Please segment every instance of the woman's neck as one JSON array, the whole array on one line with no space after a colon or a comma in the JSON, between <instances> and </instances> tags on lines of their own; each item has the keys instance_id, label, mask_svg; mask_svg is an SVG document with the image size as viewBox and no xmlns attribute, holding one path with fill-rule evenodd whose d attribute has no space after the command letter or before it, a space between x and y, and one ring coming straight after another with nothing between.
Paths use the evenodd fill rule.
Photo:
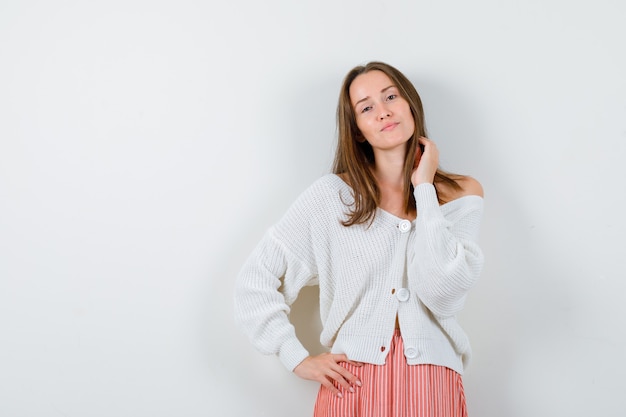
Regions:
<instances>
[{"instance_id":1,"label":"woman's neck","mask_svg":"<svg viewBox=\"0 0 626 417\"><path fill-rule=\"evenodd\" d=\"M377 156L375 165L373 168L373 173L380 191L380 196L379 207L384 210L391 213L400 218L414 219L416 215L415 211L409 212L406 211L404 193L405 195L404 157L391 157L391 155L386 154L381 157Z\"/></svg>"},{"instance_id":2,"label":"woman's neck","mask_svg":"<svg viewBox=\"0 0 626 417\"><path fill-rule=\"evenodd\" d=\"M375 157L375 164L373 168L373 173L382 192L386 188L393 190L403 190L405 181L404 172L404 167L405 159L403 154L378 153Z\"/></svg>"}]
</instances>

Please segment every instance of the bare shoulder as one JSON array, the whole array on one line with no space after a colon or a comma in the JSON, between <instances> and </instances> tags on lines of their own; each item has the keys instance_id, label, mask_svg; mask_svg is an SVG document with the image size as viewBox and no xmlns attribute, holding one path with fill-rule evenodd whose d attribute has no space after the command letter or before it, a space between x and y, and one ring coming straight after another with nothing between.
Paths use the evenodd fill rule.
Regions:
<instances>
[{"instance_id":1,"label":"bare shoulder","mask_svg":"<svg viewBox=\"0 0 626 417\"><path fill-rule=\"evenodd\" d=\"M475 195L480 197L484 197L484 191L482 186L479 181L472 177L468 176L461 176L457 181L461 188L459 195L455 198L471 195Z\"/></svg>"},{"instance_id":2,"label":"bare shoulder","mask_svg":"<svg viewBox=\"0 0 626 417\"><path fill-rule=\"evenodd\" d=\"M484 197L484 192L482 186L479 181L472 177L459 175L451 177L453 178L460 188L452 187L451 185L443 183L438 184L438 191L445 202L446 201L452 201L462 197L474 195L480 197Z\"/></svg>"}]
</instances>

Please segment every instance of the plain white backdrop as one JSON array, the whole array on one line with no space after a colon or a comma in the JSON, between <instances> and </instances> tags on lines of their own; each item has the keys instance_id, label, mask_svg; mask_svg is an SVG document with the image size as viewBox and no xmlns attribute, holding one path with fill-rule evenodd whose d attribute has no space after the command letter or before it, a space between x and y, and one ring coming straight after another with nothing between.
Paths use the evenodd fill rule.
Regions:
<instances>
[{"instance_id":1,"label":"plain white backdrop","mask_svg":"<svg viewBox=\"0 0 626 417\"><path fill-rule=\"evenodd\" d=\"M626 5L618 0L341 1L71 1L3 0L0 4L0 415L10 417L310 416L318 387L287 372L276 358L259 355L234 326L232 308L233 282L242 263L264 232L311 182L330 170L335 141L335 106L342 78L352 66L379 59L398 67L415 83L424 100L430 137L439 144L444 168L479 178L486 191L486 212L481 240L488 262L460 318L471 339L475 354L464 378L471 417L623 416L626 269L624 167L626 156ZM294 307L293 318L306 345L318 352L316 290L308 288Z\"/></svg>"}]
</instances>

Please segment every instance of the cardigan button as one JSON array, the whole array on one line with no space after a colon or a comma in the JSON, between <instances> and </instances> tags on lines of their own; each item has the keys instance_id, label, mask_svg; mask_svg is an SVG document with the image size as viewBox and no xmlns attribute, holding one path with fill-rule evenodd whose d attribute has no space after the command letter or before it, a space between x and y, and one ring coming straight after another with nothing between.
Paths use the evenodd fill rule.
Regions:
<instances>
[{"instance_id":1,"label":"cardigan button","mask_svg":"<svg viewBox=\"0 0 626 417\"><path fill-rule=\"evenodd\" d=\"M411 229L411 222L408 220L402 220L398 225L399 230L403 233L406 233L410 231Z\"/></svg>"},{"instance_id":2,"label":"cardigan button","mask_svg":"<svg viewBox=\"0 0 626 417\"><path fill-rule=\"evenodd\" d=\"M417 357L418 356L418 352L416 348L412 347L409 347L405 349L405 356L408 358L412 359Z\"/></svg>"},{"instance_id":3,"label":"cardigan button","mask_svg":"<svg viewBox=\"0 0 626 417\"><path fill-rule=\"evenodd\" d=\"M409 290L405 288L402 288L397 291L396 296L399 301L404 302L408 300L410 296L410 292Z\"/></svg>"}]
</instances>

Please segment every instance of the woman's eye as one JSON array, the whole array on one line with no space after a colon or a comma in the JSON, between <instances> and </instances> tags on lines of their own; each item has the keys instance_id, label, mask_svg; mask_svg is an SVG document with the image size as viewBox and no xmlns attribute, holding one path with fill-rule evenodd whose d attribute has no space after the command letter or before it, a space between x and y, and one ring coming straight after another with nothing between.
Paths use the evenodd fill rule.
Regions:
<instances>
[{"instance_id":1,"label":"woman's eye","mask_svg":"<svg viewBox=\"0 0 626 417\"><path fill-rule=\"evenodd\" d=\"M364 113L370 111L372 107L370 106L365 106L361 111L361 113Z\"/></svg>"},{"instance_id":2,"label":"woman's eye","mask_svg":"<svg viewBox=\"0 0 626 417\"><path fill-rule=\"evenodd\" d=\"M395 100L393 99L397 98L397 95L396 94L392 94L388 96L387 99L388 100Z\"/></svg>"}]
</instances>

